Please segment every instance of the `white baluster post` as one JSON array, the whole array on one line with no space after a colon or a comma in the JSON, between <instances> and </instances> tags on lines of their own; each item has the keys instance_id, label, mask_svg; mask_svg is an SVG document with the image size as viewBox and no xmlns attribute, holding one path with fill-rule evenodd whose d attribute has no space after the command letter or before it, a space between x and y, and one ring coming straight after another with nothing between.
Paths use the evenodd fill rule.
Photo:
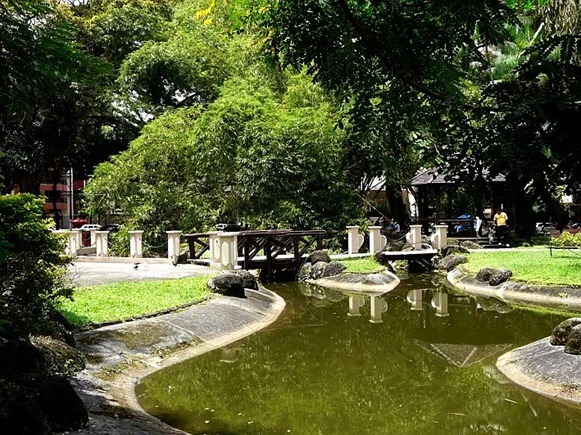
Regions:
<instances>
[{"instance_id":1,"label":"white baluster post","mask_svg":"<svg viewBox=\"0 0 581 435\"><path fill-rule=\"evenodd\" d=\"M217 235L219 241L220 253L220 268L223 270L234 270L238 265L238 253L237 240L238 232L224 232Z\"/></svg>"},{"instance_id":2,"label":"white baluster post","mask_svg":"<svg viewBox=\"0 0 581 435\"><path fill-rule=\"evenodd\" d=\"M142 230L134 230L128 231L130 238L130 257L135 258L142 258L143 256L142 240L144 231Z\"/></svg>"},{"instance_id":3,"label":"white baluster post","mask_svg":"<svg viewBox=\"0 0 581 435\"><path fill-rule=\"evenodd\" d=\"M216 269L221 269L221 252L220 241L218 237L219 234L222 234L222 231L212 231L208 232L209 236L209 241L210 263L210 267Z\"/></svg>"},{"instance_id":4,"label":"white baluster post","mask_svg":"<svg viewBox=\"0 0 581 435\"><path fill-rule=\"evenodd\" d=\"M109 231L95 231L96 243L96 253L97 257L108 257L108 235Z\"/></svg>"},{"instance_id":5,"label":"white baluster post","mask_svg":"<svg viewBox=\"0 0 581 435\"><path fill-rule=\"evenodd\" d=\"M73 234L74 244L74 248L71 254L71 255L76 256L78 252L79 249L83 246L82 239L82 230L78 229L72 229L71 231Z\"/></svg>"},{"instance_id":6,"label":"white baluster post","mask_svg":"<svg viewBox=\"0 0 581 435\"><path fill-rule=\"evenodd\" d=\"M369 239L370 253L374 253L379 252L383 250L387 243L386 237L381 235L381 226L369 226L370 233L369 234Z\"/></svg>"},{"instance_id":7,"label":"white baluster post","mask_svg":"<svg viewBox=\"0 0 581 435\"><path fill-rule=\"evenodd\" d=\"M173 264L177 264L178 258L180 254L180 237L182 232L178 230L173 230L171 231L166 231L168 238L168 258Z\"/></svg>"},{"instance_id":8,"label":"white baluster post","mask_svg":"<svg viewBox=\"0 0 581 435\"><path fill-rule=\"evenodd\" d=\"M359 234L359 226L347 226L348 242L348 253L349 255L358 253L360 248L363 243L363 236Z\"/></svg>"},{"instance_id":9,"label":"white baluster post","mask_svg":"<svg viewBox=\"0 0 581 435\"><path fill-rule=\"evenodd\" d=\"M406 240L411 243L413 249L416 250L420 250L421 248L421 231L422 225L410 225L410 231L406 236Z\"/></svg>"}]
</instances>

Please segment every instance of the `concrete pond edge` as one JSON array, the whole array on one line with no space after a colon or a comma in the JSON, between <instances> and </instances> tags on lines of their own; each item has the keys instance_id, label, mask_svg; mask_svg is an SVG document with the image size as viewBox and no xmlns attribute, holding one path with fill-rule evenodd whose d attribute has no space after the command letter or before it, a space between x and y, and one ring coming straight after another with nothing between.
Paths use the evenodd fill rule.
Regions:
<instances>
[{"instance_id":1,"label":"concrete pond edge","mask_svg":"<svg viewBox=\"0 0 581 435\"><path fill-rule=\"evenodd\" d=\"M73 385L89 410L90 424L88 428L73 432L92 434L126 433L137 434L167 434L186 433L162 422L142 409L135 394L135 386L145 377L162 369L238 341L263 329L276 321L286 304L282 297L261 286L258 290L246 289L247 298L217 297L179 312L166 314L157 318L149 318L105 327L97 330L87 331L77 335L80 349L88 354L89 361L86 368L73 379ZM154 328L156 324L172 327L181 337L177 340L169 340L165 343L156 342L148 347L148 353L112 350L107 340L99 337L101 333L129 334L140 329ZM216 318L223 314L226 321L218 325L218 331L205 336L196 333L196 321L188 328L186 318L196 316L202 323L208 316L208 312ZM249 315L242 316L240 322L228 322L228 317L238 310ZM91 349L100 351L99 361L91 361Z\"/></svg>"},{"instance_id":2,"label":"concrete pond edge","mask_svg":"<svg viewBox=\"0 0 581 435\"><path fill-rule=\"evenodd\" d=\"M577 406L581 406L581 355L571 355L564 353L562 346L551 346L548 336L537 341L512 350L502 355L497 359L496 366L508 379L526 389L566 404ZM572 288L561 286L537 286L519 282L507 281L497 286L491 286L486 282L478 282L474 276L461 267L448 272L447 279L452 286L473 295L488 297L496 297L513 303L543 306L564 310L581 308L581 288Z\"/></svg>"}]
</instances>

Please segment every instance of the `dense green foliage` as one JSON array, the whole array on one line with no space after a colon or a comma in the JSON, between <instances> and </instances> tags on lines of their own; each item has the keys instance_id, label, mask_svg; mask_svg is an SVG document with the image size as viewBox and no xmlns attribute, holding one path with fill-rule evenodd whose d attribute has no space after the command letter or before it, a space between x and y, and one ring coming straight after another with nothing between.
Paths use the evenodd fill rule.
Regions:
<instances>
[{"instance_id":1,"label":"dense green foliage","mask_svg":"<svg viewBox=\"0 0 581 435\"><path fill-rule=\"evenodd\" d=\"M552 239L551 243L555 246L566 247L581 247L581 233L577 233L563 232L559 237Z\"/></svg>"},{"instance_id":2,"label":"dense green foliage","mask_svg":"<svg viewBox=\"0 0 581 435\"><path fill-rule=\"evenodd\" d=\"M72 300L62 300L57 304L57 308L73 326L80 327L108 322L119 322L180 307L200 301L209 295L209 290L207 286L208 276L195 277L171 280L163 280L127 282L79 288L74 289Z\"/></svg>"},{"instance_id":3,"label":"dense green foliage","mask_svg":"<svg viewBox=\"0 0 581 435\"><path fill-rule=\"evenodd\" d=\"M59 240L50 232L48 223L42 219L43 201L30 195L24 194L12 196L0 196L0 275L2 279L0 283L0 342L4 339L13 340L25 338L31 333L39 331L47 322L52 304L55 300L70 295L70 289L65 278L67 259L61 256L63 247Z\"/></svg>"},{"instance_id":4,"label":"dense green foliage","mask_svg":"<svg viewBox=\"0 0 581 435\"><path fill-rule=\"evenodd\" d=\"M491 178L501 173L507 178L515 208L510 217L520 235L528 235L535 210L548 209L555 216L558 194L579 191L580 158L578 154L581 84L578 1L539 1L363 2L352 0L234 0L214 2L203 0L99 0L55 3L42 0L9 0L0 6L0 70L7 79L0 86L0 177L8 190L16 180L23 190L35 190L39 179L49 174L57 181L62 169L74 166L82 175L132 143L129 149L94 171L86 212L105 216L117 208L130 228L139 226L158 236L164 229L205 230L218 221L241 222L255 228L280 226L328 228L333 234L347 222L356 223L368 210L362 199L374 179L382 175L395 193L421 167L438 165L460 180L477 211L484 208Z\"/></svg>"}]
</instances>

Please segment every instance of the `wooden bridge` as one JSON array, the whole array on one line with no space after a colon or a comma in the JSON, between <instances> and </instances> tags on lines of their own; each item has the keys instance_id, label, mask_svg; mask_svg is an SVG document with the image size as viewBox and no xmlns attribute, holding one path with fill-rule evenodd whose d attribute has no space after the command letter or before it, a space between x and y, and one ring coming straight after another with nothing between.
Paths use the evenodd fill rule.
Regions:
<instances>
[{"instance_id":1,"label":"wooden bridge","mask_svg":"<svg viewBox=\"0 0 581 435\"><path fill-rule=\"evenodd\" d=\"M237 264L247 270L260 269L262 277L271 281L276 270L286 269L296 273L310 252L322 249L323 236L327 233L323 230L309 230L305 231L283 230L266 230L262 231L245 231L237 233ZM211 265L211 260L202 258L206 252L210 251L210 245L211 233L197 233L184 235L188 242L189 248L189 259L199 264Z\"/></svg>"}]
</instances>

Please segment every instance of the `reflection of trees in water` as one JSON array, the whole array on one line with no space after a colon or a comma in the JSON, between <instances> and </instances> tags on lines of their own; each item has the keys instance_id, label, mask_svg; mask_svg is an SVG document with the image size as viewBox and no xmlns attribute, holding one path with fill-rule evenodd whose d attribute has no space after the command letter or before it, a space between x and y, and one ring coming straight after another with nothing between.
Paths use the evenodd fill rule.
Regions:
<instances>
[{"instance_id":1,"label":"reflection of trees in water","mask_svg":"<svg viewBox=\"0 0 581 435\"><path fill-rule=\"evenodd\" d=\"M383 296L388 306L382 325L369 323L369 297L360 309L362 317L347 317L349 296L292 283L273 287L287 299L286 317L269 330L239 342L233 347L238 359L232 363L221 363L224 353L220 350L196 358L165 370L145 379L137 394L148 391L141 403L149 410L190 432L247 433L285 433L289 428L294 433L404 433L433 432L467 433L487 427L500 427L510 432L533 433L540 423L551 430L574 422L565 420L562 411L533 396L524 400L519 389L510 384L500 385L491 366L473 363L487 358L486 346L504 345L518 338L520 344L543 336L556 322L551 316L535 315L517 310L501 315L494 311L486 311L477 300L448 290L449 317L437 317L430 301L441 288L428 288L424 279L417 284L422 292L422 311L412 311L406 297L412 285ZM517 402L507 406L506 397ZM314 306L314 300L327 305ZM437 346L426 353L426 346Z\"/></svg>"}]
</instances>

